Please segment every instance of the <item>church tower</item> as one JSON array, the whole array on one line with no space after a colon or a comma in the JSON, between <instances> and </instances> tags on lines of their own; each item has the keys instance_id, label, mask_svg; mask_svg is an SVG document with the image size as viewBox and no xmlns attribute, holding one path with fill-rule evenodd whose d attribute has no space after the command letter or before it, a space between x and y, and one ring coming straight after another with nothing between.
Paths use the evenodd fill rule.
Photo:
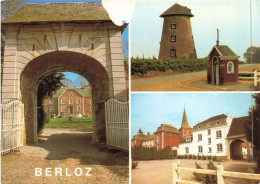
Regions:
<instances>
[{"instance_id":1,"label":"church tower","mask_svg":"<svg viewBox=\"0 0 260 184\"><path fill-rule=\"evenodd\" d=\"M194 16L189 8L180 5L176 3L162 14L161 13L160 17L164 18L163 28L162 33L161 40L160 44L159 59L170 58L197 58L194 42L193 38L191 25L190 18Z\"/></svg>"},{"instance_id":2,"label":"church tower","mask_svg":"<svg viewBox=\"0 0 260 184\"><path fill-rule=\"evenodd\" d=\"M181 139L183 139L183 138L188 136L192 136L192 129L189 125L188 120L186 114L185 107L184 110L183 115L181 129L180 127L179 131L181 134Z\"/></svg>"}]
</instances>

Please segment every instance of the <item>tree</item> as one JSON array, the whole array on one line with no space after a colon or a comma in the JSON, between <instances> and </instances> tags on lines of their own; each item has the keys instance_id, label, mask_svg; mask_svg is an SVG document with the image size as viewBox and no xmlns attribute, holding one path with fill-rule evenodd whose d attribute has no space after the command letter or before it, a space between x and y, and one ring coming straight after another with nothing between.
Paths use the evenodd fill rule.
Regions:
<instances>
[{"instance_id":1,"label":"tree","mask_svg":"<svg viewBox=\"0 0 260 184\"><path fill-rule=\"evenodd\" d=\"M46 116L43 109L43 99L48 96L48 97L52 97L55 91L56 91L62 87L63 87L63 85L61 81L64 79L64 74L62 73L52 73L48 75L43 77L40 81L38 88L37 97L38 116L38 134L43 128Z\"/></svg>"},{"instance_id":2,"label":"tree","mask_svg":"<svg viewBox=\"0 0 260 184\"><path fill-rule=\"evenodd\" d=\"M244 57L247 63L260 63L260 47L259 47L252 46L248 48L244 54Z\"/></svg>"},{"instance_id":3,"label":"tree","mask_svg":"<svg viewBox=\"0 0 260 184\"><path fill-rule=\"evenodd\" d=\"M260 136L259 132L260 126L260 93L256 93L251 96L254 98L254 104L249 110L249 120L246 125L247 130L246 133L247 140L253 143L253 153L259 168L260 168Z\"/></svg>"},{"instance_id":4,"label":"tree","mask_svg":"<svg viewBox=\"0 0 260 184\"><path fill-rule=\"evenodd\" d=\"M84 87L88 86L88 82L84 77L80 76L78 76L75 81L75 82L76 87L84 88Z\"/></svg>"},{"instance_id":5,"label":"tree","mask_svg":"<svg viewBox=\"0 0 260 184\"><path fill-rule=\"evenodd\" d=\"M75 87L75 84L74 83L71 79L65 78L61 80L62 84L66 87Z\"/></svg>"}]
</instances>

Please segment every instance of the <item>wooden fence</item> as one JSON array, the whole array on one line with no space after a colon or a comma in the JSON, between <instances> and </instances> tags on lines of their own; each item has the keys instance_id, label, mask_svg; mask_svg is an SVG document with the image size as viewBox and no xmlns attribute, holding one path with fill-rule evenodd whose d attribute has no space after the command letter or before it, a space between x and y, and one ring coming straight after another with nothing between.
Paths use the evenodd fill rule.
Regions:
<instances>
[{"instance_id":1,"label":"wooden fence","mask_svg":"<svg viewBox=\"0 0 260 184\"><path fill-rule=\"evenodd\" d=\"M4 154L23 146L24 125L24 106L22 102L18 100L13 100L9 102L4 104L0 104L1 110L1 154Z\"/></svg>"},{"instance_id":2,"label":"wooden fence","mask_svg":"<svg viewBox=\"0 0 260 184\"><path fill-rule=\"evenodd\" d=\"M260 174L246 173L238 172L224 171L223 166L221 165L217 165L217 170L201 169L188 168L184 168L180 167L180 162L178 161L177 163L173 163L173 184L200 184L200 183L188 181L186 180L182 180L180 176L181 171L186 171L194 173L199 173L203 174L216 175L217 177L217 183L220 184L225 184L224 179L224 177L230 177L247 179L254 180L260 180Z\"/></svg>"},{"instance_id":3,"label":"wooden fence","mask_svg":"<svg viewBox=\"0 0 260 184\"><path fill-rule=\"evenodd\" d=\"M106 127L106 133L107 145L111 147L113 147L124 150L129 150L129 103L127 102L122 102L116 99L109 99L105 104Z\"/></svg>"},{"instance_id":4,"label":"wooden fence","mask_svg":"<svg viewBox=\"0 0 260 184\"><path fill-rule=\"evenodd\" d=\"M260 72L259 72L256 70L252 71L254 72L247 71L243 71L239 72L239 79L242 80L253 80L254 82L254 86L257 87L257 83L260 82Z\"/></svg>"}]
</instances>

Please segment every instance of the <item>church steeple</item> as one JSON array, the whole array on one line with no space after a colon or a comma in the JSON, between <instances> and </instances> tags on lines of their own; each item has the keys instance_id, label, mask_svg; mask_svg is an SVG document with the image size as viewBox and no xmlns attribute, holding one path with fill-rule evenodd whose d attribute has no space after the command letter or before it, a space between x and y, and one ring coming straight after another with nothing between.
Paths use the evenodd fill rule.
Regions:
<instances>
[{"instance_id":1,"label":"church steeple","mask_svg":"<svg viewBox=\"0 0 260 184\"><path fill-rule=\"evenodd\" d=\"M186 114L185 108L184 106L184 110L183 115L181 128L191 128L189 125Z\"/></svg>"}]
</instances>

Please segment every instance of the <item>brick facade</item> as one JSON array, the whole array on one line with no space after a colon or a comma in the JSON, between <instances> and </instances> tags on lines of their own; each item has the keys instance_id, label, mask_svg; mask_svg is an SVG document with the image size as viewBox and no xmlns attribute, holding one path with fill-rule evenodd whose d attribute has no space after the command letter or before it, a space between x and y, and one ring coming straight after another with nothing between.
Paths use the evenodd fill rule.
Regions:
<instances>
[{"instance_id":1,"label":"brick facade","mask_svg":"<svg viewBox=\"0 0 260 184\"><path fill-rule=\"evenodd\" d=\"M45 99L44 102L44 110L53 116L66 116L71 115L80 117L83 116L90 116L92 112L91 97L82 96L82 95L78 93L75 89L65 89L62 94L58 95L59 96L55 98L56 95L54 95L54 98L50 99Z\"/></svg>"}]
</instances>

